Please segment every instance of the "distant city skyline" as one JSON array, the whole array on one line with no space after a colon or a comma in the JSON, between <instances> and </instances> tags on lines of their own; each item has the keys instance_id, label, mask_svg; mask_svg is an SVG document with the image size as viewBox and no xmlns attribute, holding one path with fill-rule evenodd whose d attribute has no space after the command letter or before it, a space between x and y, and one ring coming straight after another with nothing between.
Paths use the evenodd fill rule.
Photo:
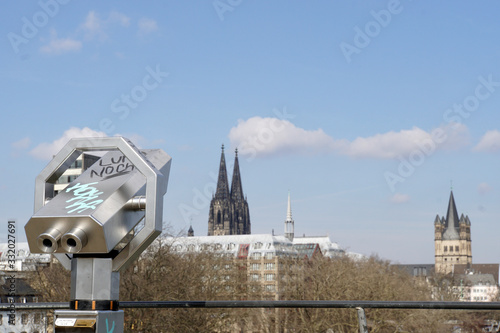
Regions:
<instances>
[{"instance_id":1,"label":"distant city skyline","mask_svg":"<svg viewBox=\"0 0 500 333\"><path fill-rule=\"evenodd\" d=\"M473 263L499 263L500 244L495 240L500 231L500 179L498 175L500 140L500 73L498 69L500 24L498 17L500 3L481 4L457 1L453 5L412 1L296 3L285 2L224 2L227 6L214 6L213 2L199 3L150 0L147 4L117 2L44 0L31 3L11 2L4 4L5 19L0 22L2 40L0 85L3 95L1 110L0 218L5 221L16 218L18 240L25 238L22 227L33 214L34 179L50 159L70 137L123 135L142 148L160 148L173 157L169 185L165 198L164 221L176 232L192 227L197 235L206 233L210 202L216 187L221 143L231 152L238 148L243 192L247 196L253 234L275 232L283 235L287 209L287 194L290 189L296 235L330 235L331 240L350 251L402 263L432 263L434 259L434 217L446 213L451 179L457 207L471 219ZM6 240L6 229L0 231L0 239Z\"/></svg>"}]
</instances>

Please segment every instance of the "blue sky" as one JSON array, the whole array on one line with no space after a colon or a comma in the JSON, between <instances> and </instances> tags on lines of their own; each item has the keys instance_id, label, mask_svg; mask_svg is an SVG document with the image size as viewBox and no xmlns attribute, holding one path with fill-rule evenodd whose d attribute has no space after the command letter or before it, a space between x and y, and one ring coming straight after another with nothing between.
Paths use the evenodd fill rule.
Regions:
<instances>
[{"instance_id":1,"label":"blue sky","mask_svg":"<svg viewBox=\"0 0 500 333\"><path fill-rule=\"evenodd\" d=\"M68 138L85 135L124 135L143 148L161 148L173 157L168 191L165 197L164 220L176 231L187 230L192 223L196 235L206 235L209 203L218 169L221 143L226 145L226 160L232 165L234 148L239 147L243 188L249 203L253 233L283 233L288 189L291 193L296 235L327 235L349 250L402 263L432 263L434 259L433 218L446 214L451 180L459 214L467 214L471 220L474 263L499 263L500 205L499 153L500 147L500 86L499 3L407 1L358 1L334 2L217 0L213 1L150 1L146 2L42 0L4 3L0 23L0 88L2 92L1 114L0 219L17 219L21 238L23 225L33 213L34 179Z\"/></svg>"}]
</instances>

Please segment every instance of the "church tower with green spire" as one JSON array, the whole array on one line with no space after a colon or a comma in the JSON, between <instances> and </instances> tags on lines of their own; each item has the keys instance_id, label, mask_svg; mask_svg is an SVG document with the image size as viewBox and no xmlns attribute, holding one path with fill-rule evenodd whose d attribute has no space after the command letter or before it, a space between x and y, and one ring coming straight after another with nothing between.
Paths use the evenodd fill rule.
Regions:
<instances>
[{"instance_id":1,"label":"church tower with green spire","mask_svg":"<svg viewBox=\"0 0 500 333\"><path fill-rule=\"evenodd\" d=\"M224 144L222 148L217 185L216 191L211 200L210 207L208 225L208 235L234 235L251 234L251 228L249 210L247 201L243 193L238 157L238 152L236 148L235 153L235 159L230 192L229 187L226 165L224 150Z\"/></svg>"},{"instance_id":2,"label":"church tower with green spire","mask_svg":"<svg viewBox=\"0 0 500 333\"><path fill-rule=\"evenodd\" d=\"M470 228L470 222L469 217L462 214L459 219L453 192L451 191L446 218L437 216L434 221L435 231L435 272L445 274L454 272L454 264L461 264L472 265L471 237Z\"/></svg>"}]
</instances>

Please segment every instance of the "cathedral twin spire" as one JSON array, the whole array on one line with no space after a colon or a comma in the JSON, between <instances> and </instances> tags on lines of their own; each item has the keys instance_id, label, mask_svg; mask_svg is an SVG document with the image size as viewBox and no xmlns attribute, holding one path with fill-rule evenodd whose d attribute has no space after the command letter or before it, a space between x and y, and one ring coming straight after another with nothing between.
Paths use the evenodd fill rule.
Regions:
<instances>
[{"instance_id":1,"label":"cathedral twin spire","mask_svg":"<svg viewBox=\"0 0 500 333\"><path fill-rule=\"evenodd\" d=\"M221 150L221 155L217 185L216 191L213 197L210 205L208 235L224 235L247 234L251 233L249 212L248 205L243 193L238 157L238 149L235 150L235 158L230 192L229 187L224 148L223 144Z\"/></svg>"},{"instance_id":2,"label":"cathedral twin spire","mask_svg":"<svg viewBox=\"0 0 500 333\"><path fill-rule=\"evenodd\" d=\"M233 173L231 185L231 189L229 192L229 186L226 165L224 150L224 145L222 145L221 150L222 150L216 192L214 197L218 199L223 200L230 198L237 201L244 199L238 158L238 151L236 147L235 151L235 157Z\"/></svg>"}]
</instances>

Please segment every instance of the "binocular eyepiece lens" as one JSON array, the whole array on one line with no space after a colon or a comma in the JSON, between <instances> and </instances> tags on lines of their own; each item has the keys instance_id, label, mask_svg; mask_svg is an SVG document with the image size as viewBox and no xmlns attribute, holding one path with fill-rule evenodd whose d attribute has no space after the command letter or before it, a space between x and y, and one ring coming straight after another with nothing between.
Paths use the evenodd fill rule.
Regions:
<instances>
[{"instance_id":1,"label":"binocular eyepiece lens","mask_svg":"<svg viewBox=\"0 0 500 333\"><path fill-rule=\"evenodd\" d=\"M68 238L66 242L67 246L70 247L75 247L77 246L77 242L72 238Z\"/></svg>"},{"instance_id":2,"label":"binocular eyepiece lens","mask_svg":"<svg viewBox=\"0 0 500 333\"><path fill-rule=\"evenodd\" d=\"M62 235L60 231L54 228L50 228L45 232L39 235L37 240L37 244L40 250L45 253L53 253L57 251L59 244L59 240L61 246L66 252L73 253L77 253L81 251L84 246L86 246L88 239L86 233L82 229L78 228L74 228Z\"/></svg>"},{"instance_id":3,"label":"binocular eyepiece lens","mask_svg":"<svg viewBox=\"0 0 500 333\"><path fill-rule=\"evenodd\" d=\"M53 243L50 239L46 238L47 239L43 239L42 243L44 247L51 248L52 248L53 244Z\"/></svg>"},{"instance_id":4,"label":"binocular eyepiece lens","mask_svg":"<svg viewBox=\"0 0 500 333\"><path fill-rule=\"evenodd\" d=\"M38 239L37 240L37 244L40 250L45 253L51 253L55 252L58 248L58 241L61 237L61 233L58 229L50 228L45 232L39 235Z\"/></svg>"},{"instance_id":5,"label":"binocular eyepiece lens","mask_svg":"<svg viewBox=\"0 0 500 333\"><path fill-rule=\"evenodd\" d=\"M88 239L86 233L81 229L77 228L73 228L62 236L61 242L61 246L62 246L64 250L70 253L77 253L81 251L83 247L87 244Z\"/></svg>"}]
</instances>

